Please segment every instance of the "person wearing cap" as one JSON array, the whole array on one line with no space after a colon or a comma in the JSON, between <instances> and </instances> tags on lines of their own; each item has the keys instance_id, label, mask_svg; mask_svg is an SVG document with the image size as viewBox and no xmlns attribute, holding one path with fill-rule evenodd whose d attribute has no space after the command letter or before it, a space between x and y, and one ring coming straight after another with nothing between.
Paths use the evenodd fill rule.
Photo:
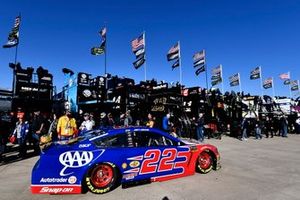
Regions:
<instances>
[{"instance_id":1,"label":"person wearing cap","mask_svg":"<svg viewBox=\"0 0 300 200\"><path fill-rule=\"evenodd\" d=\"M27 136L29 132L29 126L28 122L24 120L24 114L19 114L18 117L18 123L17 121L16 126L13 132L13 134L17 139L17 141L19 145L19 153L18 157L24 158L26 155L27 150L26 147L26 142Z\"/></svg>"},{"instance_id":2,"label":"person wearing cap","mask_svg":"<svg viewBox=\"0 0 300 200\"><path fill-rule=\"evenodd\" d=\"M133 120L131 115L131 111L129 109L125 114L124 122L124 126L127 127L131 125L132 125Z\"/></svg>"},{"instance_id":3,"label":"person wearing cap","mask_svg":"<svg viewBox=\"0 0 300 200\"><path fill-rule=\"evenodd\" d=\"M170 115L168 112L164 118L163 117L162 123L162 127L164 131L169 132L171 127L170 119Z\"/></svg>"},{"instance_id":4,"label":"person wearing cap","mask_svg":"<svg viewBox=\"0 0 300 200\"><path fill-rule=\"evenodd\" d=\"M80 131L83 132L88 131L93 129L94 123L94 122L90 120L90 115L87 113L85 113L84 116L84 120L81 124L79 128Z\"/></svg>"},{"instance_id":5,"label":"person wearing cap","mask_svg":"<svg viewBox=\"0 0 300 200\"><path fill-rule=\"evenodd\" d=\"M70 111L68 110L67 110L64 115L59 118L57 126L58 139L61 140L65 140L70 139L76 137L77 133L77 128L76 121L72 116Z\"/></svg>"},{"instance_id":6,"label":"person wearing cap","mask_svg":"<svg viewBox=\"0 0 300 200\"><path fill-rule=\"evenodd\" d=\"M39 154L40 150L39 144L40 142L40 137L45 134L47 134L46 125L46 121L42 115L41 116L40 110L36 110L35 109L34 114L31 127L32 133L32 137L34 145L34 152L37 154Z\"/></svg>"},{"instance_id":7,"label":"person wearing cap","mask_svg":"<svg viewBox=\"0 0 300 200\"><path fill-rule=\"evenodd\" d=\"M152 116L149 112L148 116L148 120L146 124L147 127L152 128L154 127L155 121L154 121Z\"/></svg>"},{"instance_id":8,"label":"person wearing cap","mask_svg":"<svg viewBox=\"0 0 300 200\"><path fill-rule=\"evenodd\" d=\"M100 121L99 126L102 127L107 127L108 122L107 119L105 111L104 113L103 111L100 115Z\"/></svg>"},{"instance_id":9,"label":"person wearing cap","mask_svg":"<svg viewBox=\"0 0 300 200\"><path fill-rule=\"evenodd\" d=\"M108 113L107 118L108 116L108 126L110 127L114 127L115 126L115 122L111 113Z\"/></svg>"}]
</instances>

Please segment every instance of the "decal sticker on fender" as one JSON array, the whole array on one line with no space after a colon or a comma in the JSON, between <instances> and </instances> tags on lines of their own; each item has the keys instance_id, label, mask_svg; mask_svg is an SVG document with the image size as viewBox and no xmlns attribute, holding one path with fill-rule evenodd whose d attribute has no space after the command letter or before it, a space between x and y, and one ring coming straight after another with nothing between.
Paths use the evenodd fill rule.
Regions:
<instances>
[{"instance_id":1,"label":"decal sticker on fender","mask_svg":"<svg viewBox=\"0 0 300 200\"><path fill-rule=\"evenodd\" d=\"M59 157L59 161L64 167L60 172L60 176L67 176L73 173L74 172L65 173L65 171L69 168L79 168L87 165L95 158L96 159L103 154L105 150L100 150L100 152L98 151L93 151L95 152L89 151L69 151L62 153ZM93 154L97 152L99 152L99 154L96 158Z\"/></svg>"}]
</instances>

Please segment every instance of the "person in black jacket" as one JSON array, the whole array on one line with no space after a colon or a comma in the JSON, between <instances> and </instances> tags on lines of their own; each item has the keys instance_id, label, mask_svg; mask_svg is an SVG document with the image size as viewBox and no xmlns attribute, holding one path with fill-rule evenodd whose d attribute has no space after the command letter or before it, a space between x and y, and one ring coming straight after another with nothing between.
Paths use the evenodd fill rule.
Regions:
<instances>
[{"instance_id":1,"label":"person in black jacket","mask_svg":"<svg viewBox=\"0 0 300 200\"><path fill-rule=\"evenodd\" d=\"M199 117L196 122L196 128L197 136L197 140L202 142L204 139L204 126L205 122L204 119L204 115L203 113L199 113Z\"/></svg>"},{"instance_id":2,"label":"person in black jacket","mask_svg":"<svg viewBox=\"0 0 300 200\"><path fill-rule=\"evenodd\" d=\"M268 117L266 117L265 128L266 139L267 138L269 137L269 134L271 134L271 138L273 138L274 134L274 129L272 120Z\"/></svg>"}]
</instances>

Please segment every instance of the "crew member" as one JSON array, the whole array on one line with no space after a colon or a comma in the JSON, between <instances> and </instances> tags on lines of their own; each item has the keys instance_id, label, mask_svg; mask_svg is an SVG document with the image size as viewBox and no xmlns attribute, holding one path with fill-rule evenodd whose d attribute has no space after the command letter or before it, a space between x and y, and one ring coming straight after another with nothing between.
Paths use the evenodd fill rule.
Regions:
<instances>
[{"instance_id":1,"label":"crew member","mask_svg":"<svg viewBox=\"0 0 300 200\"><path fill-rule=\"evenodd\" d=\"M68 109L63 116L59 118L57 127L58 139L63 140L67 140L76 137L77 133L77 128L76 121L72 116L70 111Z\"/></svg>"}]
</instances>

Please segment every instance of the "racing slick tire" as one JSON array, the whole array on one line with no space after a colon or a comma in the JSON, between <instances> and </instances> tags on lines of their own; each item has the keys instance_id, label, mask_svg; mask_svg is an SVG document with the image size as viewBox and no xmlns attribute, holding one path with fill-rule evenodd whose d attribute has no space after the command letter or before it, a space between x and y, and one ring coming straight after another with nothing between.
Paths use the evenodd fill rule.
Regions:
<instances>
[{"instance_id":1,"label":"racing slick tire","mask_svg":"<svg viewBox=\"0 0 300 200\"><path fill-rule=\"evenodd\" d=\"M196 167L197 171L203 174L205 174L211 171L213 167L213 159L209 151L205 150L204 151L200 153L197 160Z\"/></svg>"},{"instance_id":2,"label":"racing slick tire","mask_svg":"<svg viewBox=\"0 0 300 200\"><path fill-rule=\"evenodd\" d=\"M114 164L105 162L106 163L101 163L97 164L89 170L85 179L85 184L89 191L96 194L102 194L108 192L112 190L117 186L118 178L118 172L116 167Z\"/></svg>"}]
</instances>

